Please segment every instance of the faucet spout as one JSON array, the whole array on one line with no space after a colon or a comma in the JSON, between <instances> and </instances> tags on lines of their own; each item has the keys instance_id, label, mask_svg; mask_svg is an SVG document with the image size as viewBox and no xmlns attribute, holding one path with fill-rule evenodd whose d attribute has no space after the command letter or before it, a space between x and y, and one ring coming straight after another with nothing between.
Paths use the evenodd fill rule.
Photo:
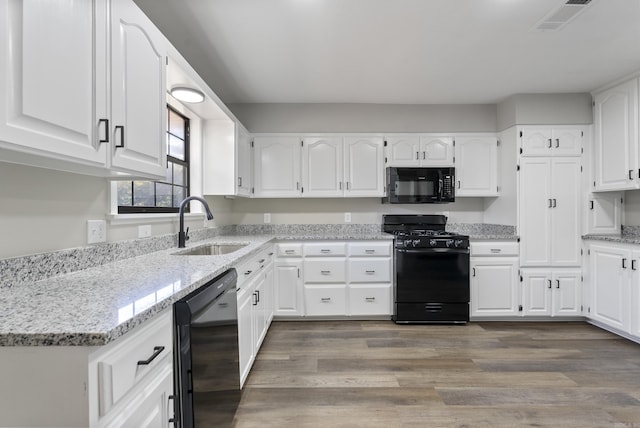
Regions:
<instances>
[{"instance_id":1,"label":"faucet spout","mask_svg":"<svg viewBox=\"0 0 640 428\"><path fill-rule=\"evenodd\" d=\"M178 246L180 248L184 248L187 240L189 239L188 232L188 228L185 234L184 227L184 210L187 204L192 200L196 200L202 203L204 207L206 212L206 216L208 220L212 220L214 218L207 203L203 198L196 196L191 196L186 198L180 203L179 210L179 223Z\"/></svg>"}]
</instances>

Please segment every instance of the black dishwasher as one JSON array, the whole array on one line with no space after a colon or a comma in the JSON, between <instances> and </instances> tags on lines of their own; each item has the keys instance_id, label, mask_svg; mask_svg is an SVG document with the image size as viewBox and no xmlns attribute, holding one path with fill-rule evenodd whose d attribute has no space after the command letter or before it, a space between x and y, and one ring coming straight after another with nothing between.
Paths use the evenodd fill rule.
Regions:
<instances>
[{"instance_id":1,"label":"black dishwasher","mask_svg":"<svg viewBox=\"0 0 640 428\"><path fill-rule=\"evenodd\" d=\"M175 410L176 426L183 428L223 426L231 426L241 396L239 370L238 325L236 291L237 274L235 269L230 269L188 295L174 304L174 370Z\"/></svg>"}]
</instances>

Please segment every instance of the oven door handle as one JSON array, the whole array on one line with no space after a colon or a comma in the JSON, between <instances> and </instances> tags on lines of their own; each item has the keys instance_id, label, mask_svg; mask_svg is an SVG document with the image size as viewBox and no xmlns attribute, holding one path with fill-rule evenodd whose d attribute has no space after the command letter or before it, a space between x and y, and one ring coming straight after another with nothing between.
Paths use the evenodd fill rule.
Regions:
<instances>
[{"instance_id":1,"label":"oven door handle","mask_svg":"<svg viewBox=\"0 0 640 428\"><path fill-rule=\"evenodd\" d=\"M411 254L469 254L471 250L463 248L428 248L412 249L408 249L396 248L396 252Z\"/></svg>"}]
</instances>

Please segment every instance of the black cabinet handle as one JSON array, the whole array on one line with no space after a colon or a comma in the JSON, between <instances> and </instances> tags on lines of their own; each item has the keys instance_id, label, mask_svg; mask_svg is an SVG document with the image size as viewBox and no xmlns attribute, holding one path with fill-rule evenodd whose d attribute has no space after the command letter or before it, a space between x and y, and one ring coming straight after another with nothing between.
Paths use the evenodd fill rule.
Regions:
<instances>
[{"instance_id":1,"label":"black cabinet handle","mask_svg":"<svg viewBox=\"0 0 640 428\"><path fill-rule=\"evenodd\" d=\"M552 148L552 140L550 137L548 140L548 148Z\"/></svg>"},{"instance_id":2,"label":"black cabinet handle","mask_svg":"<svg viewBox=\"0 0 640 428\"><path fill-rule=\"evenodd\" d=\"M556 145L556 146L554 147L559 148L559 139L555 139Z\"/></svg>"},{"instance_id":3,"label":"black cabinet handle","mask_svg":"<svg viewBox=\"0 0 640 428\"><path fill-rule=\"evenodd\" d=\"M476 275L476 268L474 268L476 267L472 268L472 276L475 277Z\"/></svg>"},{"instance_id":4,"label":"black cabinet handle","mask_svg":"<svg viewBox=\"0 0 640 428\"><path fill-rule=\"evenodd\" d=\"M548 199L548 208L552 208L552 199Z\"/></svg>"},{"instance_id":5,"label":"black cabinet handle","mask_svg":"<svg viewBox=\"0 0 640 428\"><path fill-rule=\"evenodd\" d=\"M590 201L590 210L593 210L594 208L594 201Z\"/></svg>"},{"instance_id":6,"label":"black cabinet handle","mask_svg":"<svg viewBox=\"0 0 640 428\"><path fill-rule=\"evenodd\" d=\"M556 288L559 289L560 287L560 280L557 279L556 282Z\"/></svg>"},{"instance_id":7,"label":"black cabinet handle","mask_svg":"<svg viewBox=\"0 0 640 428\"><path fill-rule=\"evenodd\" d=\"M637 270L636 267L636 260L634 259L632 259L631 264L631 269L633 270Z\"/></svg>"},{"instance_id":8,"label":"black cabinet handle","mask_svg":"<svg viewBox=\"0 0 640 428\"><path fill-rule=\"evenodd\" d=\"M164 346L156 346L155 345L153 354L146 360L141 360L136 363L139 365L147 365L151 363L165 348Z\"/></svg>"},{"instance_id":9,"label":"black cabinet handle","mask_svg":"<svg viewBox=\"0 0 640 428\"><path fill-rule=\"evenodd\" d=\"M124 148L125 146L125 141L124 126L123 126L117 125L119 126L115 126L115 130L120 132L120 143L115 145L116 148Z\"/></svg>"},{"instance_id":10,"label":"black cabinet handle","mask_svg":"<svg viewBox=\"0 0 640 428\"><path fill-rule=\"evenodd\" d=\"M552 282L549 278L548 283L548 288L551 289L552 287Z\"/></svg>"},{"instance_id":11,"label":"black cabinet handle","mask_svg":"<svg viewBox=\"0 0 640 428\"><path fill-rule=\"evenodd\" d=\"M633 175L633 170L629 170L629 174L628 176L629 180L633 180L632 173Z\"/></svg>"},{"instance_id":12,"label":"black cabinet handle","mask_svg":"<svg viewBox=\"0 0 640 428\"><path fill-rule=\"evenodd\" d=\"M419 152L416 152L416 160L419 160Z\"/></svg>"},{"instance_id":13,"label":"black cabinet handle","mask_svg":"<svg viewBox=\"0 0 640 428\"><path fill-rule=\"evenodd\" d=\"M104 124L104 138L100 139L98 143L109 143L110 140L109 119L99 119L98 123L100 124Z\"/></svg>"},{"instance_id":14,"label":"black cabinet handle","mask_svg":"<svg viewBox=\"0 0 640 428\"><path fill-rule=\"evenodd\" d=\"M554 197L552 200L553 200L553 208L557 207L557 201Z\"/></svg>"},{"instance_id":15,"label":"black cabinet handle","mask_svg":"<svg viewBox=\"0 0 640 428\"><path fill-rule=\"evenodd\" d=\"M622 258L622 268L626 269L627 268L626 263L627 258L626 260L626 258Z\"/></svg>"}]
</instances>

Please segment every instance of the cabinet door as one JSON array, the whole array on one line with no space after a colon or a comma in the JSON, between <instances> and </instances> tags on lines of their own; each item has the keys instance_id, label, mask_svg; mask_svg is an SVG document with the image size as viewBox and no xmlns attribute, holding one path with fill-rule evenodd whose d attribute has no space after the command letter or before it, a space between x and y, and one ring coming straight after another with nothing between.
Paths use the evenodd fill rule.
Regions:
<instances>
[{"instance_id":1,"label":"cabinet door","mask_svg":"<svg viewBox=\"0 0 640 428\"><path fill-rule=\"evenodd\" d=\"M605 193L594 193L589 197L588 206L589 210L588 215L588 233L593 234L613 234L620 233L621 228L622 206L622 192L607 192Z\"/></svg>"},{"instance_id":2,"label":"cabinet door","mask_svg":"<svg viewBox=\"0 0 640 428\"><path fill-rule=\"evenodd\" d=\"M522 266L550 266L552 261L550 240L552 200L550 196L551 178L551 159L547 157L530 157L521 159L520 169L519 214L520 258Z\"/></svg>"},{"instance_id":3,"label":"cabinet door","mask_svg":"<svg viewBox=\"0 0 640 428\"><path fill-rule=\"evenodd\" d=\"M498 196L497 138L493 137L457 137L455 143L455 157L457 181L457 185L455 193L456 197L473 196Z\"/></svg>"},{"instance_id":4,"label":"cabinet door","mask_svg":"<svg viewBox=\"0 0 640 428\"><path fill-rule=\"evenodd\" d=\"M581 156L582 151L583 130L579 128L561 127L557 127L552 130L552 154L555 156Z\"/></svg>"},{"instance_id":5,"label":"cabinet door","mask_svg":"<svg viewBox=\"0 0 640 428\"><path fill-rule=\"evenodd\" d=\"M630 254L628 250L611 245L598 245L592 244L590 248L591 288L591 308L590 315L593 319L615 328L626 331L629 325L629 282Z\"/></svg>"},{"instance_id":6,"label":"cabinet door","mask_svg":"<svg viewBox=\"0 0 640 428\"><path fill-rule=\"evenodd\" d=\"M300 178L301 150L300 139L296 137L254 137L254 197L299 197L302 191Z\"/></svg>"},{"instance_id":7,"label":"cabinet door","mask_svg":"<svg viewBox=\"0 0 640 428\"><path fill-rule=\"evenodd\" d=\"M569 157L564 158L560 157L551 159L551 190L552 208L549 210L551 214L551 226L550 233L552 266L579 266L581 262L581 221L582 216L581 203L581 158ZM537 231L538 235L542 234L544 230Z\"/></svg>"},{"instance_id":8,"label":"cabinet door","mask_svg":"<svg viewBox=\"0 0 640 428\"><path fill-rule=\"evenodd\" d=\"M384 190L384 150L382 138L376 137L345 137L344 142L344 168L345 190L344 195L350 197L374 197L383 196Z\"/></svg>"},{"instance_id":9,"label":"cabinet door","mask_svg":"<svg viewBox=\"0 0 640 428\"><path fill-rule=\"evenodd\" d=\"M251 136L239 126L238 126L236 143L237 147L236 155L237 169L237 180L236 187L238 196L242 196L249 197L251 194L252 178L251 169L252 171L251 160Z\"/></svg>"},{"instance_id":10,"label":"cabinet door","mask_svg":"<svg viewBox=\"0 0 640 428\"><path fill-rule=\"evenodd\" d=\"M520 134L521 156L546 156L550 155L553 144L552 135L552 131L550 127L526 127L521 130Z\"/></svg>"},{"instance_id":11,"label":"cabinet door","mask_svg":"<svg viewBox=\"0 0 640 428\"><path fill-rule=\"evenodd\" d=\"M634 79L594 96L595 162L596 177L595 190L623 190L636 188L638 175L635 170L638 162L635 158L638 141L638 80Z\"/></svg>"},{"instance_id":12,"label":"cabinet door","mask_svg":"<svg viewBox=\"0 0 640 428\"><path fill-rule=\"evenodd\" d=\"M274 275L273 264L272 262L266 266L265 277L261 299L265 313L265 321L267 330L271 323L274 315Z\"/></svg>"},{"instance_id":13,"label":"cabinet door","mask_svg":"<svg viewBox=\"0 0 640 428\"><path fill-rule=\"evenodd\" d=\"M580 270L577 269L573 270L556 270L553 272L552 285L552 316L577 316L581 315L581 302L582 298L581 287L581 278L582 274Z\"/></svg>"},{"instance_id":14,"label":"cabinet door","mask_svg":"<svg viewBox=\"0 0 640 428\"><path fill-rule=\"evenodd\" d=\"M386 137L386 149L387 165L395 167L412 166L420 166L420 138L416 135L397 135Z\"/></svg>"},{"instance_id":15,"label":"cabinet door","mask_svg":"<svg viewBox=\"0 0 640 428\"><path fill-rule=\"evenodd\" d=\"M345 185L343 182L343 151L342 138L336 137L308 137L303 140L302 159L302 180L304 192L302 195L306 197L338 197L343 195L343 188Z\"/></svg>"},{"instance_id":16,"label":"cabinet door","mask_svg":"<svg viewBox=\"0 0 640 428\"><path fill-rule=\"evenodd\" d=\"M251 290L248 289L240 298L238 304L238 325L239 347L239 372L241 386L243 386L255 358L254 349L253 326L253 319L252 317L253 305L255 298Z\"/></svg>"},{"instance_id":17,"label":"cabinet door","mask_svg":"<svg viewBox=\"0 0 640 428\"><path fill-rule=\"evenodd\" d=\"M150 178L164 178L166 173L167 137L166 132L167 117L166 102L166 40L160 32L133 2L128 0L112 0L111 5L111 79L112 137L113 141L112 168Z\"/></svg>"},{"instance_id":18,"label":"cabinet door","mask_svg":"<svg viewBox=\"0 0 640 428\"><path fill-rule=\"evenodd\" d=\"M266 315L264 297L265 288L264 290L265 276L262 274L257 281L254 293L253 314L253 324L254 356L257 356L257 353L263 341L267 331Z\"/></svg>"},{"instance_id":19,"label":"cabinet door","mask_svg":"<svg viewBox=\"0 0 640 428\"><path fill-rule=\"evenodd\" d=\"M523 293L522 299L523 311L523 315L528 316L550 316L552 313L552 307L551 303L552 297L552 281L551 274L548 270L528 269L522 269Z\"/></svg>"},{"instance_id":20,"label":"cabinet door","mask_svg":"<svg viewBox=\"0 0 640 428\"><path fill-rule=\"evenodd\" d=\"M419 155L422 166L454 166L454 152L453 137L423 136L420 139L420 153Z\"/></svg>"},{"instance_id":21,"label":"cabinet door","mask_svg":"<svg viewBox=\"0 0 640 428\"><path fill-rule=\"evenodd\" d=\"M287 316L300 316L304 315L303 302L302 261L276 261L274 264L274 315Z\"/></svg>"},{"instance_id":22,"label":"cabinet door","mask_svg":"<svg viewBox=\"0 0 640 428\"><path fill-rule=\"evenodd\" d=\"M630 325L629 332L636 337L640 339L640 250L634 250L632 253L630 302Z\"/></svg>"},{"instance_id":23,"label":"cabinet door","mask_svg":"<svg viewBox=\"0 0 640 428\"><path fill-rule=\"evenodd\" d=\"M94 50L94 29L97 33L96 13L98 1L48 2L26 0L22 1L3 1L0 7L0 63L2 79L0 87L0 147L62 160L68 160L104 169L107 161L107 145L98 143L108 131L102 122L98 136L98 124L94 112L98 98L105 99L106 93L105 76L98 73L107 50ZM12 152L2 152L0 159L6 159ZM104 106L96 114L107 115Z\"/></svg>"},{"instance_id":24,"label":"cabinet door","mask_svg":"<svg viewBox=\"0 0 640 428\"><path fill-rule=\"evenodd\" d=\"M500 258L499 260L479 258L471 261L472 272L471 281L471 316L519 316L519 295L517 277L517 259L511 258Z\"/></svg>"},{"instance_id":25,"label":"cabinet door","mask_svg":"<svg viewBox=\"0 0 640 428\"><path fill-rule=\"evenodd\" d=\"M118 414L116 418L101 426L112 428L119 427L162 428L168 426L169 415L173 415L173 409L169 409L169 396L173 396L173 380L171 364L169 364L159 372L154 380L142 391L134 396L130 404Z\"/></svg>"}]
</instances>

